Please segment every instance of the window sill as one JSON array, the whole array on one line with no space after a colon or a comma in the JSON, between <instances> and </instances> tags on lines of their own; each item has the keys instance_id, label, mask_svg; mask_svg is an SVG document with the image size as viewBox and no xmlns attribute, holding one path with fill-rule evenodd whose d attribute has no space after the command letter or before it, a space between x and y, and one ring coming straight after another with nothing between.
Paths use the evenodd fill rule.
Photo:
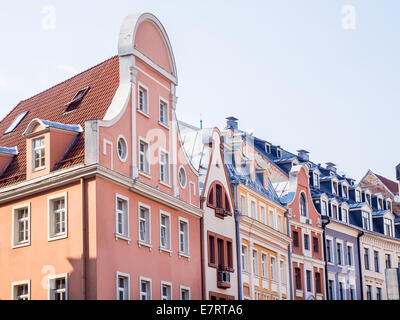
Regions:
<instances>
[{"instance_id":1,"label":"window sill","mask_svg":"<svg viewBox=\"0 0 400 320\"><path fill-rule=\"evenodd\" d=\"M159 251L160 253L164 252L169 253L170 256L172 256L172 250L170 249L165 248L161 247L160 246Z\"/></svg>"},{"instance_id":2,"label":"window sill","mask_svg":"<svg viewBox=\"0 0 400 320\"><path fill-rule=\"evenodd\" d=\"M166 124L160 121L159 122L158 121L159 125L167 129L168 130L171 128Z\"/></svg>"},{"instance_id":3,"label":"window sill","mask_svg":"<svg viewBox=\"0 0 400 320\"><path fill-rule=\"evenodd\" d=\"M150 114L147 113L139 109L137 109L137 112L148 118L151 118Z\"/></svg>"},{"instance_id":4,"label":"window sill","mask_svg":"<svg viewBox=\"0 0 400 320\"><path fill-rule=\"evenodd\" d=\"M60 234L62 235L52 236L48 238L48 242L55 241L67 238L69 236L66 234Z\"/></svg>"},{"instance_id":5,"label":"window sill","mask_svg":"<svg viewBox=\"0 0 400 320\"><path fill-rule=\"evenodd\" d=\"M115 240L119 240L118 239L127 241L129 245L131 242L131 238L129 236L125 236L121 234L115 233L114 236L115 236Z\"/></svg>"},{"instance_id":6,"label":"window sill","mask_svg":"<svg viewBox=\"0 0 400 320\"><path fill-rule=\"evenodd\" d=\"M169 184L169 183L161 181L162 180L159 180L159 184L160 184L166 187L171 188L173 187Z\"/></svg>"},{"instance_id":7,"label":"window sill","mask_svg":"<svg viewBox=\"0 0 400 320\"><path fill-rule=\"evenodd\" d=\"M33 167L32 172L38 172L44 170L45 170L46 167L44 166L45 167L34 168Z\"/></svg>"},{"instance_id":8,"label":"window sill","mask_svg":"<svg viewBox=\"0 0 400 320\"><path fill-rule=\"evenodd\" d=\"M141 246L148 247L151 251L152 247L152 244L150 243L145 242L138 240L138 247L140 248Z\"/></svg>"},{"instance_id":9,"label":"window sill","mask_svg":"<svg viewBox=\"0 0 400 320\"><path fill-rule=\"evenodd\" d=\"M28 242L13 244L12 247L14 249L23 247L30 246L30 241Z\"/></svg>"},{"instance_id":10,"label":"window sill","mask_svg":"<svg viewBox=\"0 0 400 320\"><path fill-rule=\"evenodd\" d=\"M179 252L178 255L181 259L181 257L187 258L190 262L190 254L181 252Z\"/></svg>"},{"instance_id":11,"label":"window sill","mask_svg":"<svg viewBox=\"0 0 400 320\"><path fill-rule=\"evenodd\" d=\"M139 175L140 175L149 179L153 179L152 178L150 174L139 170Z\"/></svg>"}]
</instances>

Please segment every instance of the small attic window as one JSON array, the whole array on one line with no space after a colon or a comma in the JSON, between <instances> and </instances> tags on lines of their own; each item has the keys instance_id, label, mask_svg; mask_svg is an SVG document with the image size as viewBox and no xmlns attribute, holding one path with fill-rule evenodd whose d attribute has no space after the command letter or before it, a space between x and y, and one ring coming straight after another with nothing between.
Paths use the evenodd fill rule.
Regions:
<instances>
[{"instance_id":1,"label":"small attic window","mask_svg":"<svg viewBox=\"0 0 400 320\"><path fill-rule=\"evenodd\" d=\"M74 110L79 106L83 99L89 91L90 87L86 87L86 88L79 90L75 95L71 101L64 105L66 108L65 112L70 112Z\"/></svg>"},{"instance_id":2,"label":"small attic window","mask_svg":"<svg viewBox=\"0 0 400 320\"><path fill-rule=\"evenodd\" d=\"M271 154L271 145L269 143L265 143L265 152L269 154L270 152Z\"/></svg>"},{"instance_id":3,"label":"small attic window","mask_svg":"<svg viewBox=\"0 0 400 320\"><path fill-rule=\"evenodd\" d=\"M17 116L11 124L4 133L4 135L11 133L21 122L29 112L30 111L25 111Z\"/></svg>"},{"instance_id":4,"label":"small attic window","mask_svg":"<svg viewBox=\"0 0 400 320\"><path fill-rule=\"evenodd\" d=\"M280 158L282 157L281 149L279 148L277 148L277 157Z\"/></svg>"}]
</instances>

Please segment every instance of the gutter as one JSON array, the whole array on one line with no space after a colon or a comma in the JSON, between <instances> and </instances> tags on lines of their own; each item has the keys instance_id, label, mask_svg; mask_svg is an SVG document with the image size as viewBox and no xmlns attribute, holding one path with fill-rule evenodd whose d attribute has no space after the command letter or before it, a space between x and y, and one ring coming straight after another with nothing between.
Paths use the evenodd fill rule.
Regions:
<instances>
[{"instance_id":1,"label":"gutter","mask_svg":"<svg viewBox=\"0 0 400 320\"><path fill-rule=\"evenodd\" d=\"M325 284L326 296L325 294L326 300L330 300L329 294L328 279L327 259L326 248L326 224L327 226L330 222L330 220L328 217L327 222L322 221L323 235L323 249L325 264Z\"/></svg>"},{"instance_id":2,"label":"gutter","mask_svg":"<svg viewBox=\"0 0 400 320\"><path fill-rule=\"evenodd\" d=\"M205 268L204 263L205 265L204 248L204 238L203 240L204 234L204 217L200 218L200 235L201 263L201 280L202 284L201 288L202 294L202 300L207 300L205 296L206 291L205 286L206 286L205 281L205 274L204 270Z\"/></svg>"},{"instance_id":3,"label":"gutter","mask_svg":"<svg viewBox=\"0 0 400 320\"><path fill-rule=\"evenodd\" d=\"M293 284L292 280L293 280L292 270L291 251L292 253L291 246L291 241L288 245L288 255L289 273L290 292L290 300L293 300L294 295L293 292ZM289 213L289 209L285 212L285 216L287 220L287 234L290 238L290 219L288 213Z\"/></svg>"},{"instance_id":4,"label":"gutter","mask_svg":"<svg viewBox=\"0 0 400 320\"><path fill-rule=\"evenodd\" d=\"M82 271L82 280L83 300L88 300L88 284L87 277L88 271L87 273L88 263L88 214L87 205L87 198L85 186L85 181L83 177L80 180L81 187L82 207L82 253L83 257L82 262L83 266Z\"/></svg>"},{"instance_id":5,"label":"gutter","mask_svg":"<svg viewBox=\"0 0 400 320\"><path fill-rule=\"evenodd\" d=\"M243 300L242 287L242 276L241 255L241 249L240 235L239 222L239 218L240 212L237 210L238 206L238 191L237 193L238 182L234 181L236 182L232 182L233 186L234 186L235 202L235 209L234 214L235 220L236 234L237 256L238 278L238 288L239 300Z\"/></svg>"},{"instance_id":6,"label":"gutter","mask_svg":"<svg viewBox=\"0 0 400 320\"><path fill-rule=\"evenodd\" d=\"M363 278L362 274L361 259L361 252L360 241L360 237L364 235L364 231L360 231L357 236L357 240L358 252L359 271L360 277L359 275L360 287L361 300L364 300L363 287L363 283L362 278Z\"/></svg>"}]
</instances>

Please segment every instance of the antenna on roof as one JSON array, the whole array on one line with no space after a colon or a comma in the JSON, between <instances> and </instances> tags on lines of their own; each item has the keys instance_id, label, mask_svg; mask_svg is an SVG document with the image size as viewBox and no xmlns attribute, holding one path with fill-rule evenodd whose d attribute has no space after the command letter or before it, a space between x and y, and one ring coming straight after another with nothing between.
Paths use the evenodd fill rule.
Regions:
<instances>
[{"instance_id":1,"label":"antenna on roof","mask_svg":"<svg viewBox=\"0 0 400 320\"><path fill-rule=\"evenodd\" d=\"M203 129L203 124L202 115L200 112L200 129Z\"/></svg>"}]
</instances>

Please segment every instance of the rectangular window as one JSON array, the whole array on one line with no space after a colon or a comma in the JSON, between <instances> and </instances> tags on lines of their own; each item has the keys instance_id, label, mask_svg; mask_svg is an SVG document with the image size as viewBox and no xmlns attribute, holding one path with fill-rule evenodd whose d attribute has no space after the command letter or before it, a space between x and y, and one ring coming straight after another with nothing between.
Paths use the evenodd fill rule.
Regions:
<instances>
[{"instance_id":1,"label":"rectangular window","mask_svg":"<svg viewBox=\"0 0 400 320\"><path fill-rule=\"evenodd\" d=\"M327 261L331 263L335 262L333 260L333 251L332 253L333 248L332 244L332 240L328 240L326 241L327 251Z\"/></svg>"},{"instance_id":2,"label":"rectangular window","mask_svg":"<svg viewBox=\"0 0 400 320\"><path fill-rule=\"evenodd\" d=\"M228 268L233 268L233 251L232 242L230 241L226 241L226 263Z\"/></svg>"},{"instance_id":3,"label":"rectangular window","mask_svg":"<svg viewBox=\"0 0 400 320\"><path fill-rule=\"evenodd\" d=\"M258 265L258 254L257 250L253 250L252 253L252 262L253 272L256 276L257 275L259 274Z\"/></svg>"},{"instance_id":4,"label":"rectangular window","mask_svg":"<svg viewBox=\"0 0 400 320\"><path fill-rule=\"evenodd\" d=\"M30 204L26 204L13 208L13 247L25 246L30 244Z\"/></svg>"},{"instance_id":5,"label":"rectangular window","mask_svg":"<svg viewBox=\"0 0 400 320\"><path fill-rule=\"evenodd\" d=\"M315 274L316 290L317 293L322 293L321 288L321 276L319 272L316 272Z\"/></svg>"},{"instance_id":6,"label":"rectangular window","mask_svg":"<svg viewBox=\"0 0 400 320\"><path fill-rule=\"evenodd\" d=\"M241 214L244 215L246 214L246 198L245 196L241 194L240 197L240 204Z\"/></svg>"},{"instance_id":7,"label":"rectangular window","mask_svg":"<svg viewBox=\"0 0 400 320\"><path fill-rule=\"evenodd\" d=\"M370 270L369 255L369 250L368 248L364 248L364 265L366 270Z\"/></svg>"},{"instance_id":8,"label":"rectangular window","mask_svg":"<svg viewBox=\"0 0 400 320\"><path fill-rule=\"evenodd\" d=\"M318 239L317 237L313 237L313 249L315 253L318 253L319 251L319 246Z\"/></svg>"},{"instance_id":9,"label":"rectangular window","mask_svg":"<svg viewBox=\"0 0 400 320\"><path fill-rule=\"evenodd\" d=\"M169 168L169 155L167 152L161 151L160 152L160 181L164 183L169 184L170 179Z\"/></svg>"},{"instance_id":10,"label":"rectangular window","mask_svg":"<svg viewBox=\"0 0 400 320\"><path fill-rule=\"evenodd\" d=\"M271 228L275 228L275 217L274 212L273 210L269 210L269 225Z\"/></svg>"},{"instance_id":11,"label":"rectangular window","mask_svg":"<svg viewBox=\"0 0 400 320\"><path fill-rule=\"evenodd\" d=\"M338 265L343 265L343 247L342 243L337 242L337 259Z\"/></svg>"},{"instance_id":12,"label":"rectangular window","mask_svg":"<svg viewBox=\"0 0 400 320\"><path fill-rule=\"evenodd\" d=\"M179 222L179 253L187 255L189 254L189 238L188 231L189 233L188 226L188 222L181 219L180 217Z\"/></svg>"},{"instance_id":13,"label":"rectangular window","mask_svg":"<svg viewBox=\"0 0 400 320\"><path fill-rule=\"evenodd\" d=\"M224 241L221 239L217 239L217 249L218 265L219 267L223 267L225 266L224 251Z\"/></svg>"},{"instance_id":14,"label":"rectangular window","mask_svg":"<svg viewBox=\"0 0 400 320\"><path fill-rule=\"evenodd\" d=\"M339 299L341 300L345 300L345 294L344 283L343 282L339 282Z\"/></svg>"},{"instance_id":15,"label":"rectangular window","mask_svg":"<svg viewBox=\"0 0 400 320\"><path fill-rule=\"evenodd\" d=\"M298 232L296 231L294 231L292 232L293 236L293 246L295 247L299 247L298 236Z\"/></svg>"},{"instance_id":16,"label":"rectangular window","mask_svg":"<svg viewBox=\"0 0 400 320\"><path fill-rule=\"evenodd\" d=\"M350 291L349 289L350 295L350 300L356 300L356 296L355 287L354 285L350 285Z\"/></svg>"},{"instance_id":17,"label":"rectangular window","mask_svg":"<svg viewBox=\"0 0 400 320\"><path fill-rule=\"evenodd\" d=\"M367 300L372 300L372 287L371 285L367 285Z\"/></svg>"},{"instance_id":18,"label":"rectangular window","mask_svg":"<svg viewBox=\"0 0 400 320\"><path fill-rule=\"evenodd\" d=\"M265 224L266 224L266 208L264 206L260 205L260 221Z\"/></svg>"},{"instance_id":19,"label":"rectangular window","mask_svg":"<svg viewBox=\"0 0 400 320\"><path fill-rule=\"evenodd\" d=\"M241 259L242 267L243 271L248 271L247 261L248 257L247 247L243 245L242 244L241 251Z\"/></svg>"},{"instance_id":20,"label":"rectangular window","mask_svg":"<svg viewBox=\"0 0 400 320\"><path fill-rule=\"evenodd\" d=\"M271 279L272 280L276 281L277 280L276 277L276 259L275 257L271 257L270 263L270 267Z\"/></svg>"},{"instance_id":21,"label":"rectangular window","mask_svg":"<svg viewBox=\"0 0 400 320\"><path fill-rule=\"evenodd\" d=\"M327 215L327 202L323 200L322 203L322 215Z\"/></svg>"},{"instance_id":22,"label":"rectangular window","mask_svg":"<svg viewBox=\"0 0 400 320\"><path fill-rule=\"evenodd\" d=\"M348 214L347 209L342 208L342 210L341 208L342 214L341 221L347 223L347 218Z\"/></svg>"},{"instance_id":23,"label":"rectangular window","mask_svg":"<svg viewBox=\"0 0 400 320\"><path fill-rule=\"evenodd\" d=\"M159 103L159 114L160 120L159 118L160 123L164 124L164 125L168 126L168 103L160 98Z\"/></svg>"},{"instance_id":24,"label":"rectangular window","mask_svg":"<svg viewBox=\"0 0 400 320\"><path fill-rule=\"evenodd\" d=\"M46 138L42 137L33 140L33 170L39 170L44 168L45 166L45 139Z\"/></svg>"},{"instance_id":25,"label":"rectangular window","mask_svg":"<svg viewBox=\"0 0 400 320\"><path fill-rule=\"evenodd\" d=\"M356 202L360 202L361 200L361 194L359 190L356 190L356 194L355 198Z\"/></svg>"},{"instance_id":26,"label":"rectangular window","mask_svg":"<svg viewBox=\"0 0 400 320\"><path fill-rule=\"evenodd\" d=\"M138 109L143 112L147 114L148 114L148 91L144 86L140 85L139 84L138 95Z\"/></svg>"},{"instance_id":27,"label":"rectangular window","mask_svg":"<svg viewBox=\"0 0 400 320\"><path fill-rule=\"evenodd\" d=\"M313 186L318 187L319 185L319 175L316 173L314 173L313 176Z\"/></svg>"},{"instance_id":28,"label":"rectangular window","mask_svg":"<svg viewBox=\"0 0 400 320\"><path fill-rule=\"evenodd\" d=\"M129 214L128 210L129 207L128 202L128 198L118 195L116 195L116 234L120 236L127 237L129 237Z\"/></svg>"},{"instance_id":29,"label":"rectangular window","mask_svg":"<svg viewBox=\"0 0 400 320\"><path fill-rule=\"evenodd\" d=\"M306 250L310 250L310 236L308 234L304 234L304 249Z\"/></svg>"},{"instance_id":30,"label":"rectangular window","mask_svg":"<svg viewBox=\"0 0 400 320\"><path fill-rule=\"evenodd\" d=\"M362 215L362 220L363 228L367 230L371 230L370 225L370 217L368 212L364 212L363 210Z\"/></svg>"},{"instance_id":31,"label":"rectangular window","mask_svg":"<svg viewBox=\"0 0 400 320\"><path fill-rule=\"evenodd\" d=\"M295 280L296 290L300 290L302 289L301 278L301 272L300 268L295 268Z\"/></svg>"},{"instance_id":32,"label":"rectangular window","mask_svg":"<svg viewBox=\"0 0 400 320\"><path fill-rule=\"evenodd\" d=\"M139 147L139 170L144 173L146 174L150 174L149 157L149 144L146 142L142 140L140 140Z\"/></svg>"},{"instance_id":33,"label":"rectangular window","mask_svg":"<svg viewBox=\"0 0 400 320\"><path fill-rule=\"evenodd\" d=\"M286 283L285 268L285 263L282 261L280 261L280 279L282 284L285 284Z\"/></svg>"},{"instance_id":34,"label":"rectangular window","mask_svg":"<svg viewBox=\"0 0 400 320\"><path fill-rule=\"evenodd\" d=\"M180 292L180 296L181 300L190 300L190 289L185 287L182 287L181 285Z\"/></svg>"},{"instance_id":35,"label":"rectangular window","mask_svg":"<svg viewBox=\"0 0 400 320\"><path fill-rule=\"evenodd\" d=\"M382 288L378 287L376 289L377 291L376 296L376 300L382 300Z\"/></svg>"},{"instance_id":36,"label":"rectangular window","mask_svg":"<svg viewBox=\"0 0 400 320\"><path fill-rule=\"evenodd\" d=\"M332 205L332 211L333 209L332 218L334 219L338 219L338 210L336 205Z\"/></svg>"},{"instance_id":37,"label":"rectangular window","mask_svg":"<svg viewBox=\"0 0 400 320\"><path fill-rule=\"evenodd\" d=\"M348 245L347 248L347 249L348 265L350 266L354 266L353 255L353 246Z\"/></svg>"},{"instance_id":38,"label":"rectangular window","mask_svg":"<svg viewBox=\"0 0 400 320\"><path fill-rule=\"evenodd\" d=\"M209 235L209 263L214 265L216 264L215 249L215 237L211 235Z\"/></svg>"},{"instance_id":39,"label":"rectangular window","mask_svg":"<svg viewBox=\"0 0 400 320\"><path fill-rule=\"evenodd\" d=\"M393 237L393 231L392 220L390 219L384 218L384 233L386 236Z\"/></svg>"},{"instance_id":40,"label":"rectangular window","mask_svg":"<svg viewBox=\"0 0 400 320\"><path fill-rule=\"evenodd\" d=\"M151 280L142 278L140 278L140 300L151 300Z\"/></svg>"},{"instance_id":41,"label":"rectangular window","mask_svg":"<svg viewBox=\"0 0 400 320\"><path fill-rule=\"evenodd\" d=\"M329 299L331 300L335 300L335 287L334 280L328 280L328 287Z\"/></svg>"},{"instance_id":42,"label":"rectangular window","mask_svg":"<svg viewBox=\"0 0 400 320\"><path fill-rule=\"evenodd\" d=\"M306 274L307 288L307 292L312 292L312 272L308 270L306 270Z\"/></svg>"},{"instance_id":43,"label":"rectangular window","mask_svg":"<svg viewBox=\"0 0 400 320\"><path fill-rule=\"evenodd\" d=\"M256 203L255 201L251 201L250 207L251 215L252 218L255 219L257 218L256 213Z\"/></svg>"},{"instance_id":44,"label":"rectangular window","mask_svg":"<svg viewBox=\"0 0 400 320\"><path fill-rule=\"evenodd\" d=\"M267 255L263 253L262 252L261 259L262 276L263 278L267 278Z\"/></svg>"},{"instance_id":45,"label":"rectangular window","mask_svg":"<svg viewBox=\"0 0 400 320\"><path fill-rule=\"evenodd\" d=\"M379 253L378 251L374 251L374 260L375 272L380 272L379 263Z\"/></svg>"},{"instance_id":46,"label":"rectangular window","mask_svg":"<svg viewBox=\"0 0 400 320\"><path fill-rule=\"evenodd\" d=\"M389 254L385 254L385 260L386 268L391 268L391 255Z\"/></svg>"},{"instance_id":47,"label":"rectangular window","mask_svg":"<svg viewBox=\"0 0 400 320\"><path fill-rule=\"evenodd\" d=\"M129 275L117 272L117 300L129 300Z\"/></svg>"},{"instance_id":48,"label":"rectangular window","mask_svg":"<svg viewBox=\"0 0 400 320\"><path fill-rule=\"evenodd\" d=\"M170 232L170 217L169 215L165 213L161 213L160 216L160 247L163 249L169 250L171 249Z\"/></svg>"},{"instance_id":49,"label":"rectangular window","mask_svg":"<svg viewBox=\"0 0 400 320\"><path fill-rule=\"evenodd\" d=\"M345 186L344 185L342 190L343 196L342 194L343 198L347 199L347 187Z\"/></svg>"},{"instance_id":50,"label":"rectangular window","mask_svg":"<svg viewBox=\"0 0 400 320\"><path fill-rule=\"evenodd\" d=\"M49 299L52 300L66 300L68 299L67 284L67 275L65 274L66 275L54 276L49 277Z\"/></svg>"},{"instance_id":51,"label":"rectangular window","mask_svg":"<svg viewBox=\"0 0 400 320\"><path fill-rule=\"evenodd\" d=\"M283 230L282 217L279 215L277 215L277 223L278 231L283 232Z\"/></svg>"},{"instance_id":52,"label":"rectangular window","mask_svg":"<svg viewBox=\"0 0 400 320\"><path fill-rule=\"evenodd\" d=\"M163 282L162 280L161 285L161 300L172 300L172 285L169 283Z\"/></svg>"},{"instance_id":53,"label":"rectangular window","mask_svg":"<svg viewBox=\"0 0 400 320\"><path fill-rule=\"evenodd\" d=\"M15 300L30 300L30 281L22 281L20 282L16 282L12 284L12 289L13 295L12 299Z\"/></svg>"},{"instance_id":54,"label":"rectangular window","mask_svg":"<svg viewBox=\"0 0 400 320\"><path fill-rule=\"evenodd\" d=\"M139 204L139 241L143 243L150 244L150 210L148 207Z\"/></svg>"}]
</instances>

